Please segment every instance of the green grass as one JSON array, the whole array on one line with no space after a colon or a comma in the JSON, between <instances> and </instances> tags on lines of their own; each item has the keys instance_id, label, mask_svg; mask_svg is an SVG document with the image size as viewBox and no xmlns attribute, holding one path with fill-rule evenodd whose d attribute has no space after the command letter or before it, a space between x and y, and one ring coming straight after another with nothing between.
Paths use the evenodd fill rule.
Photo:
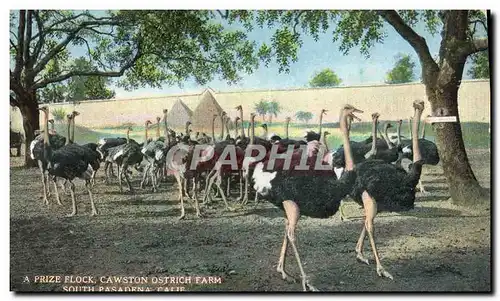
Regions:
<instances>
[{"instance_id":1,"label":"green grass","mask_svg":"<svg viewBox=\"0 0 500 301\"><path fill-rule=\"evenodd\" d=\"M461 124L464 141L466 148L490 148L491 140L488 130L489 123L467 122ZM100 138L107 137L124 137L126 133L126 126L108 127L104 128L90 129L76 125L75 134L76 142L81 143L97 142ZM351 139L355 141L363 140L371 135L371 124L367 122L362 123L352 123ZM328 138L328 145L330 149L337 148L343 143L337 126L326 125L323 130L328 130L331 134ZM313 124L305 126L290 126L289 131L291 138L297 139L301 139L301 136L306 128L317 130L318 126ZM144 138L144 126L139 126L135 125L129 136L139 142L142 142ZM275 133L279 135L284 135L284 123L273 123L269 128L269 133ZM434 133L431 125L426 124L426 140L435 141ZM56 124L56 129L59 134L66 136L66 125L62 124ZM402 135L409 138L408 127L407 122L403 122L402 129ZM155 137L156 133L155 125L152 125L149 132L151 137ZM263 135L262 128L256 128L256 135ZM395 128L390 130L390 134L395 133Z\"/></svg>"}]
</instances>

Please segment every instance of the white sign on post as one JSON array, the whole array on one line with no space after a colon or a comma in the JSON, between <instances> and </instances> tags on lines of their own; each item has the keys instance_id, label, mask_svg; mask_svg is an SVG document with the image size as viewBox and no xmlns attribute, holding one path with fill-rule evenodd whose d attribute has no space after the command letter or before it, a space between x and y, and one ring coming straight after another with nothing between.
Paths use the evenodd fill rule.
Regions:
<instances>
[{"instance_id":1,"label":"white sign on post","mask_svg":"<svg viewBox=\"0 0 500 301\"><path fill-rule=\"evenodd\" d=\"M424 120L426 120L426 123L438 123L453 122L457 122L457 117L455 116L431 116L433 117L428 117Z\"/></svg>"}]
</instances>

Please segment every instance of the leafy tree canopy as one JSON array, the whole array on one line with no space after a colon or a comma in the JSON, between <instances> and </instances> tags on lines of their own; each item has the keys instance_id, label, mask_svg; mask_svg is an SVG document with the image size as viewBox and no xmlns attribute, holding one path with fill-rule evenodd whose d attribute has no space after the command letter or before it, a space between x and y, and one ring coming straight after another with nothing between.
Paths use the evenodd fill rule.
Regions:
<instances>
[{"instance_id":1,"label":"leafy tree canopy","mask_svg":"<svg viewBox=\"0 0 500 301\"><path fill-rule=\"evenodd\" d=\"M415 78L414 71L415 65L416 65L409 55L399 54L395 57L396 61L394 67L387 73L386 78L386 83L391 84L396 84L412 82Z\"/></svg>"},{"instance_id":2,"label":"leafy tree canopy","mask_svg":"<svg viewBox=\"0 0 500 301\"><path fill-rule=\"evenodd\" d=\"M490 78L489 58L488 51L484 51L473 54L471 57L472 63L472 64L471 68L467 71L468 75L475 79Z\"/></svg>"},{"instance_id":3,"label":"leafy tree canopy","mask_svg":"<svg viewBox=\"0 0 500 301\"><path fill-rule=\"evenodd\" d=\"M342 81L332 69L328 68L327 68L315 73L313 77L310 81L309 83L311 87L334 87L339 85Z\"/></svg>"},{"instance_id":4,"label":"leafy tree canopy","mask_svg":"<svg viewBox=\"0 0 500 301\"><path fill-rule=\"evenodd\" d=\"M295 115L298 120L302 121L307 123L312 119L313 115L311 112L299 111L295 114Z\"/></svg>"}]
</instances>

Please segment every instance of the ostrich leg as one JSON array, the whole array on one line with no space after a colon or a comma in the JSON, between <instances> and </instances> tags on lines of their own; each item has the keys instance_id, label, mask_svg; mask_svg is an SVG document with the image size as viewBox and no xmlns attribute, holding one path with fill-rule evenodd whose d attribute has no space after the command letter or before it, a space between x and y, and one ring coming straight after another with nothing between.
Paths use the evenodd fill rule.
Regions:
<instances>
[{"instance_id":1,"label":"ostrich leg","mask_svg":"<svg viewBox=\"0 0 500 301\"><path fill-rule=\"evenodd\" d=\"M220 174L220 170L218 174L217 172L214 176L216 179L215 184L224 202L226 211L227 210L231 212L232 208L230 208L227 202L227 200L223 190L221 186L222 180L222 175Z\"/></svg>"},{"instance_id":2,"label":"ostrich leg","mask_svg":"<svg viewBox=\"0 0 500 301\"><path fill-rule=\"evenodd\" d=\"M92 183L91 185L91 180L86 180L85 186L88 192L90 198L91 204L91 210L92 208L91 216L98 215L98 212L95 206L92 193L91 191Z\"/></svg>"},{"instance_id":3,"label":"ostrich leg","mask_svg":"<svg viewBox=\"0 0 500 301\"><path fill-rule=\"evenodd\" d=\"M243 197L243 173L241 170L239 173L239 194L240 192L239 196L238 201L242 201Z\"/></svg>"},{"instance_id":4,"label":"ostrich leg","mask_svg":"<svg viewBox=\"0 0 500 301\"><path fill-rule=\"evenodd\" d=\"M75 186L73 182L71 181L69 181L70 185L70 189L72 202L72 210L71 214L67 215L67 217L71 217L75 215L76 215L77 211L76 205L75 194Z\"/></svg>"},{"instance_id":5,"label":"ostrich leg","mask_svg":"<svg viewBox=\"0 0 500 301\"><path fill-rule=\"evenodd\" d=\"M59 194L57 184L57 179L55 179L53 180L55 192L57 204L60 205L62 205Z\"/></svg>"},{"instance_id":6,"label":"ostrich leg","mask_svg":"<svg viewBox=\"0 0 500 301\"><path fill-rule=\"evenodd\" d=\"M125 180L129 189L129 192L133 193L134 191L134 190L130 182L130 180L128 174L128 165L126 162L123 167L122 165L122 172L125 178Z\"/></svg>"},{"instance_id":7,"label":"ostrich leg","mask_svg":"<svg viewBox=\"0 0 500 301\"><path fill-rule=\"evenodd\" d=\"M179 220L184 219L185 215L184 201L183 198L183 181L178 173L175 173L175 177L177 181L179 190L179 196L181 207L181 215L179 218Z\"/></svg>"},{"instance_id":8,"label":"ostrich leg","mask_svg":"<svg viewBox=\"0 0 500 301\"><path fill-rule=\"evenodd\" d=\"M315 287L311 285L307 275L305 274L299 255L297 248L295 244L295 231L300 215L299 209L296 203L290 200L285 200L287 201L283 201L283 205L288 223L287 232L286 236L291 245L294 252L295 256L301 275L303 290L305 291L309 290L314 291L319 291Z\"/></svg>"},{"instance_id":9,"label":"ostrich leg","mask_svg":"<svg viewBox=\"0 0 500 301\"><path fill-rule=\"evenodd\" d=\"M122 169L118 171L118 180L119 184L120 192L123 193L122 182L122 176L123 170L125 170L123 167Z\"/></svg>"},{"instance_id":10,"label":"ostrich leg","mask_svg":"<svg viewBox=\"0 0 500 301\"><path fill-rule=\"evenodd\" d=\"M47 184L45 173L43 167L43 163L40 161L38 161L38 163L40 170L42 178L43 194L43 200L46 205L48 205L48 199L47 186L48 182Z\"/></svg>"},{"instance_id":11,"label":"ostrich leg","mask_svg":"<svg viewBox=\"0 0 500 301\"><path fill-rule=\"evenodd\" d=\"M287 236L289 224L287 219L285 219L285 230L284 237L279 260L277 267L277 273L281 273L283 280L285 280L295 282L295 279L287 274L284 268L285 266L285 261L287 248L288 244L288 240Z\"/></svg>"},{"instance_id":12,"label":"ostrich leg","mask_svg":"<svg viewBox=\"0 0 500 301\"><path fill-rule=\"evenodd\" d=\"M152 163L148 162L146 167L143 173L143 177L141 182L140 184L140 188L143 189L144 189L144 184L145 186L146 179L148 176L148 174L151 164Z\"/></svg>"},{"instance_id":13,"label":"ostrich leg","mask_svg":"<svg viewBox=\"0 0 500 301\"><path fill-rule=\"evenodd\" d=\"M368 234L373 254L375 258L376 264L376 270L378 275L389 278L392 280L393 276L388 272L384 268L381 263L376 246L374 238L374 224L373 222L377 213L377 206L375 200L369 195L367 191L364 191L362 195L363 204L365 209L366 218L365 219L365 227Z\"/></svg>"},{"instance_id":14,"label":"ostrich leg","mask_svg":"<svg viewBox=\"0 0 500 301\"><path fill-rule=\"evenodd\" d=\"M418 183L419 189L422 194L428 194L428 193L425 189L423 185L423 183L421 179L420 179Z\"/></svg>"},{"instance_id":15,"label":"ostrich leg","mask_svg":"<svg viewBox=\"0 0 500 301\"><path fill-rule=\"evenodd\" d=\"M356 259L361 262L366 264L369 265L369 263L368 259L364 257L363 252L363 248L364 242L366 235L366 225L365 227L366 221L364 221L362 231L358 240L355 251L356 251Z\"/></svg>"}]
</instances>

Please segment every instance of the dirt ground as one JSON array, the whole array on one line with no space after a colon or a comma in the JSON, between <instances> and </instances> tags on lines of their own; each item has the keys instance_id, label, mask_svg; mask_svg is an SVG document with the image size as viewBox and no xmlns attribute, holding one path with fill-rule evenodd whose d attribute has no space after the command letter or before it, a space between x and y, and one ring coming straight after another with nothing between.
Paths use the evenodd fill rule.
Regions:
<instances>
[{"instance_id":1,"label":"dirt ground","mask_svg":"<svg viewBox=\"0 0 500 301\"><path fill-rule=\"evenodd\" d=\"M100 276L147 276L147 287L157 287L150 283L154 277L171 276L210 276L221 277L221 284L196 284L184 285L186 291L301 291L301 284L284 282L276 270L284 229L283 213L265 201L226 213L220 203L202 209L206 218L196 220L192 206L187 206L187 219L178 221L180 213L176 186L171 179L163 183L159 193L137 190L136 195L120 194L116 182L108 186L102 183L102 171L94 190L100 216L90 217L90 202L81 180L76 180L78 215L72 218L63 217L70 212L70 197L62 193L64 206L57 206L52 195L49 207L42 203L39 169L22 169L17 166L22 162L17 158L11 158L10 208L11 258L10 263L11 291L59 291L73 287L117 287L121 285L100 283ZM301 217L297 231L298 247L305 270L313 284L322 291L491 291L490 208L470 209L454 206L450 201L440 166L424 169L423 180L429 195L417 194L416 209L402 214L380 213L376 220L376 239L381 259L386 269L394 276L394 280L384 279L377 276L368 239L365 244L365 253L370 260L370 266L356 262L354 248L362 227L361 210L353 201L345 202L350 221L340 221L339 215L324 220ZM476 175L483 187L490 188L490 150L469 150L469 157ZM97 284L33 283L35 275L89 275L97 278ZM287 258L287 270L298 279L300 273L290 248ZM133 185L138 188L139 180L136 175ZM172 289L183 284L169 284Z\"/></svg>"}]
</instances>

